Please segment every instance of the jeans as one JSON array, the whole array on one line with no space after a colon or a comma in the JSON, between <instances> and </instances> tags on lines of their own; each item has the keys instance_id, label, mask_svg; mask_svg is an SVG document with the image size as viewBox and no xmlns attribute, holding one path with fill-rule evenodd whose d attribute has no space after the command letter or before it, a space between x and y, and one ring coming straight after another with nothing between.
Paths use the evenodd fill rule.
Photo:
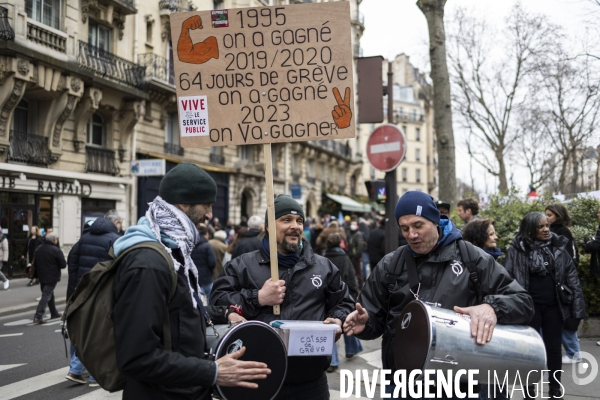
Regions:
<instances>
[{"instance_id":1,"label":"jeans","mask_svg":"<svg viewBox=\"0 0 600 400\"><path fill-rule=\"evenodd\" d=\"M0 271L0 281L4 282L8 280L4 274ZM0 270L2 267L2 262L0 262Z\"/></svg>"},{"instance_id":2,"label":"jeans","mask_svg":"<svg viewBox=\"0 0 600 400\"><path fill-rule=\"evenodd\" d=\"M366 280L368 276L367 272L367 266L369 265L370 261L368 252L363 252L362 255L362 268L363 278ZM359 288L360 291L363 288Z\"/></svg>"},{"instance_id":3,"label":"jeans","mask_svg":"<svg viewBox=\"0 0 600 400\"><path fill-rule=\"evenodd\" d=\"M37 307L36 312L34 318L38 319L42 319L47 305L50 311L51 317L56 318L59 314L56 308L55 303L55 299L53 291L58 283L40 283L40 287L42 292L41 298Z\"/></svg>"},{"instance_id":4,"label":"jeans","mask_svg":"<svg viewBox=\"0 0 600 400\"><path fill-rule=\"evenodd\" d=\"M70 368L69 373L76 375L82 375L85 369L84 365L81 362L78 358L76 354L76 348L71 343L70 348L71 359L70 362ZM95 380L90 373L89 380L91 382L95 382Z\"/></svg>"},{"instance_id":5,"label":"jeans","mask_svg":"<svg viewBox=\"0 0 600 400\"><path fill-rule=\"evenodd\" d=\"M354 336L348 336L345 334L342 336L344 337L345 347L346 356L353 355L357 354L363 351L362 345L359 339ZM338 348L337 343L334 343L333 347L332 360L330 364L332 366L339 366L340 364L338 352Z\"/></svg>"},{"instance_id":6,"label":"jeans","mask_svg":"<svg viewBox=\"0 0 600 400\"><path fill-rule=\"evenodd\" d=\"M534 318L530 321L529 325L541 333L542 338L545 345L547 358L547 365L549 372L549 389L560 389L559 383L561 376L562 360L561 347L561 343L563 328L563 321L561 312L558 304L552 305L544 305L534 304L535 308L535 313Z\"/></svg>"},{"instance_id":7,"label":"jeans","mask_svg":"<svg viewBox=\"0 0 600 400\"><path fill-rule=\"evenodd\" d=\"M207 300L207 305L210 305L210 296L213 285L213 283L209 283L211 284L204 285L200 285L202 291L205 295Z\"/></svg>"},{"instance_id":8,"label":"jeans","mask_svg":"<svg viewBox=\"0 0 600 400\"><path fill-rule=\"evenodd\" d=\"M577 335L577 331L570 331L563 328L562 337L562 344L565 349L566 355L570 358L574 358L577 354L576 359L580 359L582 355L578 354L580 351L580 346Z\"/></svg>"}]
</instances>

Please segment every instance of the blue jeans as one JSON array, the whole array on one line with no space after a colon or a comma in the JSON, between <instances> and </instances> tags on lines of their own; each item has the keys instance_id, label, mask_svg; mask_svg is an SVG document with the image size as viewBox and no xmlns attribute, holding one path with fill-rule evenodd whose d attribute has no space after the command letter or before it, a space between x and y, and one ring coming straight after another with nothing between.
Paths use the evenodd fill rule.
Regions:
<instances>
[{"instance_id":1,"label":"blue jeans","mask_svg":"<svg viewBox=\"0 0 600 400\"><path fill-rule=\"evenodd\" d=\"M362 265L363 277L365 281L367 278L367 266L370 262L369 256L368 252L363 252L362 255ZM358 288L361 290L362 290L362 288Z\"/></svg>"},{"instance_id":2,"label":"blue jeans","mask_svg":"<svg viewBox=\"0 0 600 400\"><path fill-rule=\"evenodd\" d=\"M581 358L579 353L580 351L580 346L577 335L577 331L570 331L563 328L562 337L562 344L565 349L566 354L569 358L573 358L577 353L577 359Z\"/></svg>"},{"instance_id":3,"label":"blue jeans","mask_svg":"<svg viewBox=\"0 0 600 400\"><path fill-rule=\"evenodd\" d=\"M59 314L56 308L55 303L55 298L53 292L57 284L57 283L48 284L40 283L42 294L35 313L34 318L37 319L42 319L45 312L46 306L48 306L52 318L56 318Z\"/></svg>"},{"instance_id":4,"label":"blue jeans","mask_svg":"<svg viewBox=\"0 0 600 400\"><path fill-rule=\"evenodd\" d=\"M357 354L363 351L362 345L359 339L354 336L348 336L344 334L343 337L344 337L346 356L353 355ZM338 352L337 343L334 343L333 348L332 359L330 365L333 366L339 366L340 364Z\"/></svg>"},{"instance_id":5,"label":"blue jeans","mask_svg":"<svg viewBox=\"0 0 600 400\"><path fill-rule=\"evenodd\" d=\"M210 296L213 285L213 283L209 283L211 284L204 285L200 285L202 292L206 295L207 301L207 305L210 305Z\"/></svg>"},{"instance_id":6,"label":"blue jeans","mask_svg":"<svg viewBox=\"0 0 600 400\"><path fill-rule=\"evenodd\" d=\"M69 373L76 375L82 375L85 369L84 365L81 362L78 358L76 354L76 348L71 343L70 348L71 359L70 362L70 368ZM89 381L91 382L95 382L95 380L90 373L89 377Z\"/></svg>"}]
</instances>

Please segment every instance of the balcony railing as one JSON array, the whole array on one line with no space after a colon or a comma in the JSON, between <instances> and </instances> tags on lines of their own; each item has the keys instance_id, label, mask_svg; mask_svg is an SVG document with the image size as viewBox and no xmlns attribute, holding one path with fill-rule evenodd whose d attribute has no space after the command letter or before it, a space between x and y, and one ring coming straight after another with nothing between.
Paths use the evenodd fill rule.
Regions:
<instances>
[{"instance_id":1,"label":"balcony railing","mask_svg":"<svg viewBox=\"0 0 600 400\"><path fill-rule=\"evenodd\" d=\"M223 165L225 164L225 157L223 156L224 155L211 153L210 156L210 162L213 163Z\"/></svg>"},{"instance_id":2,"label":"balcony railing","mask_svg":"<svg viewBox=\"0 0 600 400\"><path fill-rule=\"evenodd\" d=\"M176 12L183 12L194 11L196 8L190 1L186 0L159 0L159 10L164 11L168 11L169 13Z\"/></svg>"},{"instance_id":3,"label":"balcony railing","mask_svg":"<svg viewBox=\"0 0 600 400\"><path fill-rule=\"evenodd\" d=\"M41 24L35 22L31 20L27 20L27 36L28 40L62 53L66 53L66 49L67 35L59 31L55 31L54 29L45 27Z\"/></svg>"},{"instance_id":4,"label":"balcony railing","mask_svg":"<svg viewBox=\"0 0 600 400\"><path fill-rule=\"evenodd\" d=\"M312 142L321 147L331 151L335 153L344 157L351 158L351 149L348 144L344 144L338 141L332 140L320 140Z\"/></svg>"},{"instance_id":5,"label":"balcony railing","mask_svg":"<svg viewBox=\"0 0 600 400\"><path fill-rule=\"evenodd\" d=\"M90 146L86 146L86 172L92 172L113 175L119 174L120 170L115 158L115 151L103 148L94 147Z\"/></svg>"},{"instance_id":6,"label":"balcony railing","mask_svg":"<svg viewBox=\"0 0 600 400\"><path fill-rule=\"evenodd\" d=\"M90 70L99 75L133 87L143 89L145 84L145 67L126 60L106 51L82 41L80 41L78 61L82 68Z\"/></svg>"},{"instance_id":7,"label":"balcony railing","mask_svg":"<svg viewBox=\"0 0 600 400\"><path fill-rule=\"evenodd\" d=\"M355 11L352 16L352 22L358 23L362 25L364 25L364 16L360 11L356 10Z\"/></svg>"},{"instance_id":8,"label":"balcony railing","mask_svg":"<svg viewBox=\"0 0 600 400\"><path fill-rule=\"evenodd\" d=\"M175 85L174 65L165 58L152 53L138 54L138 63L146 68L145 76L149 78L152 77L169 83L170 84Z\"/></svg>"},{"instance_id":9,"label":"balcony railing","mask_svg":"<svg viewBox=\"0 0 600 400\"><path fill-rule=\"evenodd\" d=\"M313 176L308 176L307 178L307 182L310 184L315 184L316 180L317 179Z\"/></svg>"},{"instance_id":10,"label":"balcony railing","mask_svg":"<svg viewBox=\"0 0 600 400\"><path fill-rule=\"evenodd\" d=\"M15 36L14 30L12 28L8 20L8 9L0 6L0 40L14 40Z\"/></svg>"},{"instance_id":11,"label":"balcony railing","mask_svg":"<svg viewBox=\"0 0 600 400\"><path fill-rule=\"evenodd\" d=\"M363 55L363 50L359 43L355 44L354 45L354 57L362 57Z\"/></svg>"},{"instance_id":12,"label":"balcony railing","mask_svg":"<svg viewBox=\"0 0 600 400\"><path fill-rule=\"evenodd\" d=\"M402 121L400 120L408 121L408 120L417 122L421 122L425 121L425 116L422 114L418 113L418 114L414 113L410 113L410 114L403 112L396 112L395 115L397 121Z\"/></svg>"},{"instance_id":13,"label":"balcony railing","mask_svg":"<svg viewBox=\"0 0 600 400\"><path fill-rule=\"evenodd\" d=\"M53 162L51 151L49 150L48 143L48 137L41 136L35 134L12 131L11 130L8 157L8 161L20 162L30 164L47 166Z\"/></svg>"},{"instance_id":14,"label":"balcony railing","mask_svg":"<svg viewBox=\"0 0 600 400\"><path fill-rule=\"evenodd\" d=\"M164 145L164 152L167 154L171 154L181 156L185 155L184 154L184 149L178 144L165 142Z\"/></svg>"}]
</instances>

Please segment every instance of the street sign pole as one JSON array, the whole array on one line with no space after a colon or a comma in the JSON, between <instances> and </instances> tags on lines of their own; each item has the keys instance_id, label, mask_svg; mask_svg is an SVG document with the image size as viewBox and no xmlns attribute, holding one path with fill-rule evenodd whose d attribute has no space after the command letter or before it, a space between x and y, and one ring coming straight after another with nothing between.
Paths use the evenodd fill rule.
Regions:
<instances>
[{"instance_id":1,"label":"street sign pole","mask_svg":"<svg viewBox=\"0 0 600 400\"><path fill-rule=\"evenodd\" d=\"M385 180L386 184L386 194L387 196L385 205L387 222L385 226L386 231L385 248L387 253L394 251L398 246L398 230L399 228L394 216L397 199L397 176L396 172L397 168L394 168L392 171L386 172ZM388 105L388 114L387 121L390 125L394 123L393 102L394 98L393 93L393 78L392 63L388 61L387 87Z\"/></svg>"}]
</instances>

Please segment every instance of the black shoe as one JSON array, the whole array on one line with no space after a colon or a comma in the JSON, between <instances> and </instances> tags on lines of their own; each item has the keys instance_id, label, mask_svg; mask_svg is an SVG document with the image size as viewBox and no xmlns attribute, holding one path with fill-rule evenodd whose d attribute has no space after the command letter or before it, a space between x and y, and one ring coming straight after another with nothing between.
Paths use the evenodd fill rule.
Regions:
<instances>
[{"instance_id":1,"label":"black shoe","mask_svg":"<svg viewBox=\"0 0 600 400\"><path fill-rule=\"evenodd\" d=\"M524 387L523 390L524 388L523 396L525 400L528 399L535 399L536 397L536 391L534 386L530 386L528 387Z\"/></svg>"},{"instance_id":2,"label":"black shoe","mask_svg":"<svg viewBox=\"0 0 600 400\"><path fill-rule=\"evenodd\" d=\"M327 371L328 373L332 373L336 371L338 368L338 366L332 366L328 367Z\"/></svg>"},{"instance_id":3,"label":"black shoe","mask_svg":"<svg viewBox=\"0 0 600 400\"><path fill-rule=\"evenodd\" d=\"M562 399L564 394L561 389L557 388L550 388L549 391L548 395L549 393L550 398Z\"/></svg>"},{"instance_id":4,"label":"black shoe","mask_svg":"<svg viewBox=\"0 0 600 400\"><path fill-rule=\"evenodd\" d=\"M44 324L46 323L46 321L42 319L34 318L33 321L34 324L39 324L37 325Z\"/></svg>"},{"instance_id":5,"label":"black shoe","mask_svg":"<svg viewBox=\"0 0 600 400\"><path fill-rule=\"evenodd\" d=\"M346 359L352 359L355 355L353 354L346 354Z\"/></svg>"}]
</instances>

